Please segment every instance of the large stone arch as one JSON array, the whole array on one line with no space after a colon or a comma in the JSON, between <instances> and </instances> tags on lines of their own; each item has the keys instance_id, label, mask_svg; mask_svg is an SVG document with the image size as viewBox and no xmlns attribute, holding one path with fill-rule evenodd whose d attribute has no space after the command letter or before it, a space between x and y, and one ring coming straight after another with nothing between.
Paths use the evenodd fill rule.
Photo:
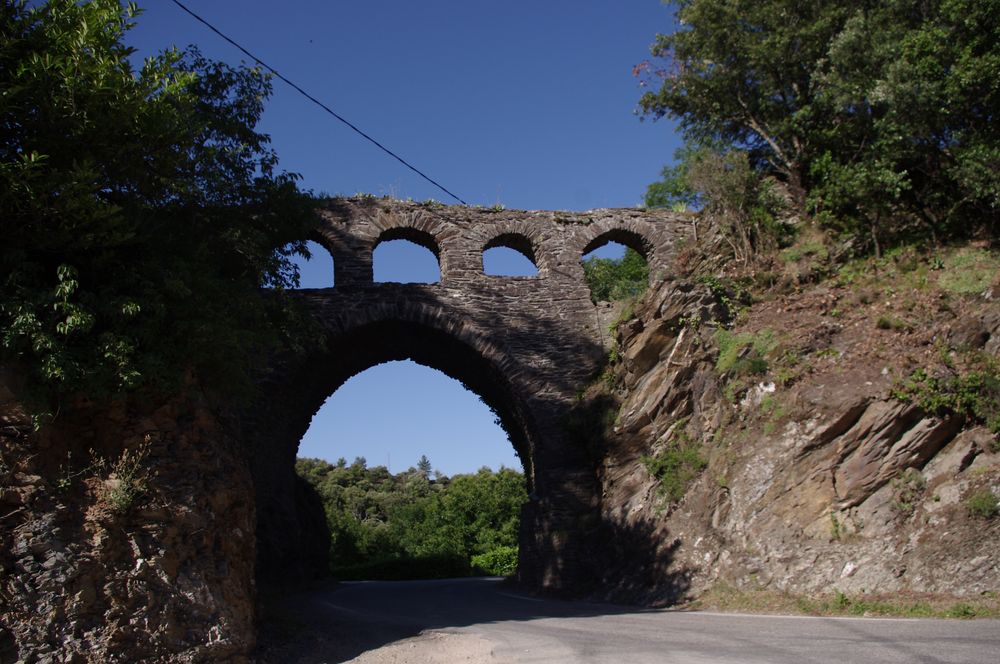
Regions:
<instances>
[{"instance_id":1,"label":"large stone arch","mask_svg":"<svg viewBox=\"0 0 1000 664\"><path fill-rule=\"evenodd\" d=\"M565 370L553 356L574 345L574 339L552 337L553 349L538 348L539 338L553 335L551 328L543 323L535 330L524 330L534 351L515 350L524 341L513 339L493 316L463 315L447 297L438 297L434 287L417 288L407 284L376 284L364 291L344 294L345 307L333 304L340 299L333 288L307 293L315 318L322 322L321 342L303 356L284 358L271 366L262 385L263 399L249 410L245 439L252 445L257 496L259 569L264 579L298 571L302 576L323 565L328 544L322 536L323 526L294 474L295 451L312 418L327 397L351 377L372 366L392 360L408 359L440 371L464 384L494 410L524 466L531 501L522 513L521 562L519 573L526 583L558 589L568 580L587 575L568 571L585 563L585 548L572 536L569 524L583 523L598 505L590 453L576 445L565 429L565 417L573 402L566 400L567 383L553 376ZM595 349L576 347L572 352L582 358L596 359Z\"/></svg>"}]
</instances>

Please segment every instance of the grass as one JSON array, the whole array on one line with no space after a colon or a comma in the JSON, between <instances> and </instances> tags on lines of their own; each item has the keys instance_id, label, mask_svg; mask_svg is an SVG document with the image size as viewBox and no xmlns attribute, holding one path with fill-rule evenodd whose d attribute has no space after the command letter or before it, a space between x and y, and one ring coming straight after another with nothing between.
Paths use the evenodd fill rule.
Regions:
<instances>
[{"instance_id":1,"label":"grass","mask_svg":"<svg viewBox=\"0 0 1000 664\"><path fill-rule=\"evenodd\" d=\"M943 259L944 268L938 279L938 285L945 290L961 294L977 294L986 290L1000 273L1000 256L982 249L966 248L953 253Z\"/></svg>"},{"instance_id":2,"label":"grass","mask_svg":"<svg viewBox=\"0 0 1000 664\"><path fill-rule=\"evenodd\" d=\"M939 253L931 254L911 246L902 246L889 251L881 258L866 257L849 261L838 269L836 281L840 286L850 286L860 290L874 289L879 292L912 290L923 291L936 288L949 293L964 295L978 295L990 287L1000 275L1000 256L997 252L979 248L946 249Z\"/></svg>"},{"instance_id":3,"label":"grass","mask_svg":"<svg viewBox=\"0 0 1000 664\"><path fill-rule=\"evenodd\" d=\"M669 443L666 447L653 455L644 455L641 460L648 472L659 482L658 493L670 503L679 502L685 494L689 485L707 466L707 461L702 457L700 444L681 431Z\"/></svg>"},{"instance_id":4,"label":"grass","mask_svg":"<svg viewBox=\"0 0 1000 664\"><path fill-rule=\"evenodd\" d=\"M969 515L975 518L986 519L990 519L1000 515L1000 500L987 488L981 488L975 492L964 502Z\"/></svg>"},{"instance_id":5,"label":"grass","mask_svg":"<svg viewBox=\"0 0 1000 664\"><path fill-rule=\"evenodd\" d=\"M695 610L709 610L749 613L827 616L938 618L1000 618L1000 596L994 592L968 597L923 593L865 593L849 595L837 590L817 596L779 592L765 589L743 590L724 583L718 583L683 608Z\"/></svg>"},{"instance_id":6,"label":"grass","mask_svg":"<svg viewBox=\"0 0 1000 664\"><path fill-rule=\"evenodd\" d=\"M763 330L757 333L744 332L736 333L720 328L715 332L715 340L719 349L719 353L716 363L716 369L719 374L730 374L734 376L756 375L766 373L768 366L766 356L775 349L777 343L771 330Z\"/></svg>"}]
</instances>

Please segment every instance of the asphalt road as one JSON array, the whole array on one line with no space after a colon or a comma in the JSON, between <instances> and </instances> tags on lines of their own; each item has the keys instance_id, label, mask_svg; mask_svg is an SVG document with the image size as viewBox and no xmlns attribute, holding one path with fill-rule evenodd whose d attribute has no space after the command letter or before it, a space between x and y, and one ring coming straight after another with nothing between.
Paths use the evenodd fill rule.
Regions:
<instances>
[{"instance_id":1,"label":"asphalt road","mask_svg":"<svg viewBox=\"0 0 1000 664\"><path fill-rule=\"evenodd\" d=\"M488 641L492 655L479 661L522 663L672 663L807 664L811 663L1000 664L1000 620L936 620L762 616L643 609L616 605L537 599L506 588L496 579L456 579L429 581L344 583L330 590L312 592L294 597L294 609L316 637L296 655L289 651L280 655L287 661L329 662L344 661L409 638L434 635L438 650L450 635L469 635ZM371 661L421 661L418 648L411 659L388 658Z\"/></svg>"}]
</instances>

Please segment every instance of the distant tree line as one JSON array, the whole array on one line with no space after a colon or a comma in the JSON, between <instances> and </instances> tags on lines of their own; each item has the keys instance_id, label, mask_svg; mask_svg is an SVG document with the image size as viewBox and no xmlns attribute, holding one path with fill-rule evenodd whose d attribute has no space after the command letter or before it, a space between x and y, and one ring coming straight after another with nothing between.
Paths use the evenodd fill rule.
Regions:
<instances>
[{"instance_id":1,"label":"distant tree line","mask_svg":"<svg viewBox=\"0 0 1000 664\"><path fill-rule=\"evenodd\" d=\"M313 486L322 500L331 537L330 565L338 578L428 578L475 574L508 575L516 570L520 508L527 501L524 474L506 467L495 472L485 467L473 474L462 474L449 477L432 472L429 460L422 456L416 467L392 475L385 466L368 467L365 458L357 458L350 465L342 458L335 465L319 459L297 459L297 473Z\"/></svg>"}]
</instances>

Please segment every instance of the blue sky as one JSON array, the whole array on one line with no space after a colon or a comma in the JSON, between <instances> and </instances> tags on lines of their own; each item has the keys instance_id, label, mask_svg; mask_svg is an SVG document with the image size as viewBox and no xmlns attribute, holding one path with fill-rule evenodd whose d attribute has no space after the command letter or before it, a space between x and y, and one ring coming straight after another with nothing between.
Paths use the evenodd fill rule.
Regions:
<instances>
[{"instance_id":1,"label":"blue sky","mask_svg":"<svg viewBox=\"0 0 1000 664\"><path fill-rule=\"evenodd\" d=\"M668 122L640 122L634 112L641 90L630 69L648 56L655 33L673 30L670 9L656 0L517 0L500 3L481 0L391 0L325 1L189 0L188 6L273 67L471 204L530 209L582 209L635 206L680 142ZM438 372L408 363L386 364L358 375L337 391L317 415L300 448L300 455L329 458L365 456L371 465L388 462L393 472L407 468L425 453L436 468L447 474L518 463L510 444L477 397ZM270 135L285 170L301 173L303 186L317 192L349 195L358 192L448 202L447 197L277 80L259 129ZM126 39L143 56L172 45L198 44L205 56L237 64L245 57L167 0L145 0L137 26ZM433 257L395 243L375 254L376 280L435 280ZM303 287L325 287L333 283L330 257L319 254L303 268ZM496 269L518 273L501 255Z\"/></svg>"}]
</instances>

